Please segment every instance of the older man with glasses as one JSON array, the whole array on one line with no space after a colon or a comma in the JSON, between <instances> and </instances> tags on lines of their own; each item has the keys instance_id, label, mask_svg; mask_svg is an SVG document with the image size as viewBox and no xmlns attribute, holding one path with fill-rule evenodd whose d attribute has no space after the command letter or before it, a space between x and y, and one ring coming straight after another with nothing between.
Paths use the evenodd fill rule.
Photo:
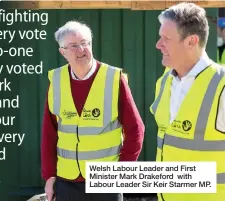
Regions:
<instances>
[{"instance_id":1,"label":"older man with glasses","mask_svg":"<svg viewBox=\"0 0 225 201\"><path fill-rule=\"evenodd\" d=\"M42 177L46 181L45 190L49 201L56 199L56 201L122 201L124 197L120 194L85 194L85 162L90 161L136 161L142 148L144 132L144 125L134 101L127 81L122 70L99 61L93 57L92 46L92 30L86 25L76 21L70 21L56 31L55 38L59 45L59 51L64 58L69 62L63 66L49 71L48 77L50 82L47 97L43 121L43 127L41 153L42 161Z\"/></svg>"}]
</instances>

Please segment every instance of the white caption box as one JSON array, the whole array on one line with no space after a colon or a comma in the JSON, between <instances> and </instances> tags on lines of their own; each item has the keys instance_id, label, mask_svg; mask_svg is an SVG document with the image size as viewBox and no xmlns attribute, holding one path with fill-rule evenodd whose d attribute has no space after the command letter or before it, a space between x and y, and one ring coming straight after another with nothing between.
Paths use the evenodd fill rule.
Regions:
<instances>
[{"instance_id":1,"label":"white caption box","mask_svg":"<svg viewBox=\"0 0 225 201\"><path fill-rule=\"evenodd\" d=\"M86 192L89 193L216 193L217 174L216 173L216 162L193 162L195 163L187 162L96 162L94 163L86 162Z\"/></svg>"}]
</instances>

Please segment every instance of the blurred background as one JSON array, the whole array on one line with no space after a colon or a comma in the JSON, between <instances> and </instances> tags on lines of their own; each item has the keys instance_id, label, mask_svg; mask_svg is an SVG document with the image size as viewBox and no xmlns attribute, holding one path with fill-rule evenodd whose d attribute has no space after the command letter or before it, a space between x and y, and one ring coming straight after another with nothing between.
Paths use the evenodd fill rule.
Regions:
<instances>
[{"instance_id":1,"label":"blurred background","mask_svg":"<svg viewBox=\"0 0 225 201\"><path fill-rule=\"evenodd\" d=\"M217 60L220 64L225 65L225 50L224 52L225 48L225 10L224 8L220 8L219 10L218 8L218 12L217 29Z\"/></svg>"}]
</instances>

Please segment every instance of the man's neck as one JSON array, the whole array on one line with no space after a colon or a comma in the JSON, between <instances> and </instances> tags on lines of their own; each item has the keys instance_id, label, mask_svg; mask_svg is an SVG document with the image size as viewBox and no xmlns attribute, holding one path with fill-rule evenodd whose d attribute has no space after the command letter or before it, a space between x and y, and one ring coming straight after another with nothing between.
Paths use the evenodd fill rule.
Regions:
<instances>
[{"instance_id":1,"label":"man's neck","mask_svg":"<svg viewBox=\"0 0 225 201\"><path fill-rule=\"evenodd\" d=\"M73 72L76 77L77 78L81 80L86 76L91 69L92 67L93 62L92 61L87 65L83 66L73 65L70 64L71 67Z\"/></svg>"},{"instance_id":2,"label":"man's neck","mask_svg":"<svg viewBox=\"0 0 225 201\"><path fill-rule=\"evenodd\" d=\"M202 55L203 57L204 53L203 51L203 53L198 55L199 56L190 56L185 59L185 61L184 59L182 63L180 63L179 67L175 69L177 73L177 74L180 79L188 74L193 68L200 59Z\"/></svg>"},{"instance_id":3,"label":"man's neck","mask_svg":"<svg viewBox=\"0 0 225 201\"><path fill-rule=\"evenodd\" d=\"M197 58L197 59L187 62L189 63L185 62L181 65L179 69L176 70L177 73L179 78L180 78L180 79L188 74L192 69L198 61L200 58Z\"/></svg>"}]
</instances>

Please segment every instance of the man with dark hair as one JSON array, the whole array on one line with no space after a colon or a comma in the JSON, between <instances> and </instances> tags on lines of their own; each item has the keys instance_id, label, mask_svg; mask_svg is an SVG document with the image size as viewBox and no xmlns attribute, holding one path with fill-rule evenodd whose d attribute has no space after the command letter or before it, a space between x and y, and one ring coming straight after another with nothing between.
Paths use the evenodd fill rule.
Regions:
<instances>
[{"instance_id":1,"label":"man with dark hair","mask_svg":"<svg viewBox=\"0 0 225 201\"><path fill-rule=\"evenodd\" d=\"M167 9L160 14L159 18L161 25L159 32L160 38L155 46L163 53L162 63L166 68L165 72L157 82L156 87L155 101L151 104L150 111L154 116L158 126L157 149L157 161L187 161L191 162L212 161L216 162L217 166L217 193L211 194L197 194L193 193L187 194L183 193L175 194L162 193L158 194L159 201L224 201L225 195L225 110L225 69L217 64L208 57L205 51L209 33L209 28L205 10L202 8L192 3L181 3Z\"/></svg>"}]
</instances>

